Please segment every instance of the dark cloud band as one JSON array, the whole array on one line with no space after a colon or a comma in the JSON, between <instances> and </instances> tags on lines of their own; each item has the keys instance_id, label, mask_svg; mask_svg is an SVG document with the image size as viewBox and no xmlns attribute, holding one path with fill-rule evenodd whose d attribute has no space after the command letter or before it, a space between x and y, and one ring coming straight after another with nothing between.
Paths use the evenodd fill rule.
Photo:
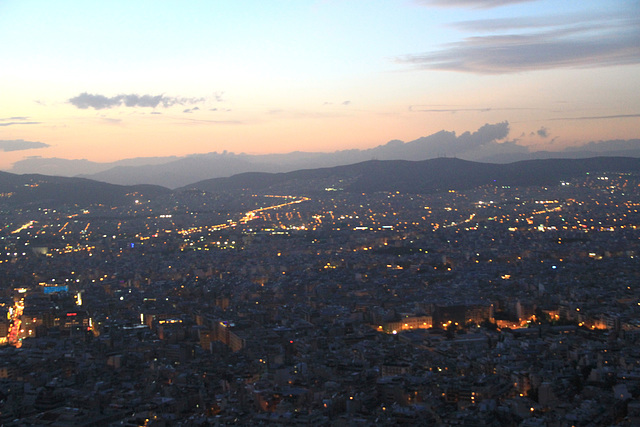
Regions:
<instances>
[{"instance_id":1,"label":"dark cloud band","mask_svg":"<svg viewBox=\"0 0 640 427\"><path fill-rule=\"evenodd\" d=\"M111 97L98 94L91 94L84 92L77 96L69 99L68 102L80 109L85 109L92 108L97 110L114 108L119 106L132 107L155 108L160 106L166 108L175 105L190 105L203 102L205 98L186 98L170 97L163 95L149 95L127 94L122 94Z\"/></svg>"},{"instance_id":2,"label":"dark cloud band","mask_svg":"<svg viewBox=\"0 0 640 427\"><path fill-rule=\"evenodd\" d=\"M29 125L40 124L41 122L32 121L28 121L29 117L17 116L13 116L15 117L4 118L0 118L0 126L5 127L3 126L24 125Z\"/></svg>"},{"instance_id":3,"label":"dark cloud band","mask_svg":"<svg viewBox=\"0 0 640 427\"><path fill-rule=\"evenodd\" d=\"M559 68L587 68L636 64L640 63L640 20L620 13L597 17L593 16L578 16L569 21L556 18L523 18L512 20L497 20L469 21L457 24L460 29L485 32L492 31L494 34L469 37L443 46L442 50L402 56L396 59L398 63L425 70L440 70L466 72L482 74L500 74ZM508 35L496 32L509 31Z\"/></svg>"},{"instance_id":4,"label":"dark cloud band","mask_svg":"<svg viewBox=\"0 0 640 427\"><path fill-rule=\"evenodd\" d=\"M4 126L23 125L31 125L40 124L40 122L0 122L0 126Z\"/></svg>"},{"instance_id":5,"label":"dark cloud band","mask_svg":"<svg viewBox=\"0 0 640 427\"><path fill-rule=\"evenodd\" d=\"M20 139L16 140L0 140L0 151L8 152L13 151L17 151L33 149L44 148L51 146L45 143L33 141L27 141Z\"/></svg>"},{"instance_id":6,"label":"dark cloud band","mask_svg":"<svg viewBox=\"0 0 640 427\"><path fill-rule=\"evenodd\" d=\"M617 115L613 115L593 116L571 117L552 118L547 120L557 121L561 121L568 120L566 121L575 120L590 120L611 119L615 119L636 118L640 118L640 114L619 114Z\"/></svg>"}]
</instances>

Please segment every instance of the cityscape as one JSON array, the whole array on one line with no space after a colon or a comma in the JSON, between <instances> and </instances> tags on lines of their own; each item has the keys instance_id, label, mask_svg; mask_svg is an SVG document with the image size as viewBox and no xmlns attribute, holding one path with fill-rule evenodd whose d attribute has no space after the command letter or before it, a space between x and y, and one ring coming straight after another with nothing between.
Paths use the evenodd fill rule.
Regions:
<instances>
[{"instance_id":1,"label":"cityscape","mask_svg":"<svg viewBox=\"0 0 640 427\"><path fill-rule=\"evenodd\" d=\"M45 1L1 0L0 5L0 261L0 426L98 427L285 426L636 427L640 421L640 0L439 0Z\"/></svg>"},{"instance_id":2,"label":"cityscape","mask_svg":"<svg viewBox=\"0 0 640 427\"><path fill-rule=\"evenodd\" d=\"M0 236L0 344L0 411L2 425L104 426L129 425L297 425L360 426L377 425L546 426L638 425L640 421L640 212L640 174L633 172L591 172L547 186L488 185L428 193L397 191L349 192L338 181L317 192L279 194L244 191L210 192L194 189L146 195L142 189L127 193L127 203L0 208L3 220ZM9 201L13 194L7 191L0 200Z\"/></svg>"}]
</instances>

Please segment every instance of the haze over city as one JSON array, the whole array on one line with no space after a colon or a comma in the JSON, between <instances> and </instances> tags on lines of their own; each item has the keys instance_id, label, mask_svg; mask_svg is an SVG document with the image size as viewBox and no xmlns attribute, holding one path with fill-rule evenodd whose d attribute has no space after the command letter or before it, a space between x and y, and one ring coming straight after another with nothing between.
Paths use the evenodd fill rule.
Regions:
<instances>
[{"instance_id":1,"label":"haze over city","mask_svg":"<svg viewBox=\"0 0 640 427\"><path fill-rule=\"evenodd\" d=\"M0 32L4 60L0 72L0 170L11 170L13 163L33 158L86 159L98 163L138 157L184 156L196 153L224 152L258 154L369 149L395 139L410 141L444 130L461 134L478 130L486 124L509 123L508 133L495 142L508 142L534 150L556 151L593 142L637 139L640 132L640 7L637 1L621 1L382 0L374 1L94 2L5 1L0 4Z\"/></svg>"}]
</instances>

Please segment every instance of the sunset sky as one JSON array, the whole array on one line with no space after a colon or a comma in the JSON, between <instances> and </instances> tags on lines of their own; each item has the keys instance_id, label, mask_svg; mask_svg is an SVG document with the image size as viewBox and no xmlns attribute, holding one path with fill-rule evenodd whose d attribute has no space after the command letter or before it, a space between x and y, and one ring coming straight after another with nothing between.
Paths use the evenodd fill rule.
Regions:
<instances>
[{"instance_id":1,"label":"sunset sky","mask_svg":"<svg viewBox=\"0 0 640 427\"><path fill-rule=\"evenodd\" d=\"M328 0L130 1L0 0L0 169L9 170L13 162L32 156L84 159L101 162L136 157L183 155L227 150L254 154L370 148L394 139L411 140L440 131L473 132L486 123L510 122L509 140L537 149L556 150L590 141L640 138L640 2L636 0Z\"/></svg>"}]
</instances>

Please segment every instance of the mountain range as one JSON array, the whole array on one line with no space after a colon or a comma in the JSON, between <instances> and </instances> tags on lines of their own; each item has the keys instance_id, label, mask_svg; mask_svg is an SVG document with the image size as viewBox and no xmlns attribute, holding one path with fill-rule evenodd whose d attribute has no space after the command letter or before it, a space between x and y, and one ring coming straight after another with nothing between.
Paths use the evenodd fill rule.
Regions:
<instances>
[{"instance_id":1,"label":"mountain range","mask_svg":"<svg viewBox=\"0 0 640 427\"><path fill-rule=\"evenodd\" d=\"M525 146L519 144L517 139L507 140L510 130L507 122L486 124L474 132L465 132L459 135L454 132L442 131L408 142L393 140L373 148L361 150L355 149L326 153L298 151L284 154L255 155L242 153L216 152L184 156L134 158L108 163L100 163L84 160L32 157L15 163L9 172L22 174L35 172L48 175L67 176L77 176L119 185L146 184L159 185L170 188L177 188L206 179L228 177L247 172L263 172L278 173L353 164L370 160L406 160L417 161L445 157L453 157L466 160L490 163L509 163L525 160L557 158L586 158L600 156L640 157L640 139L591 142L579 147L567 148L561 151L531 151Z\"/></svg>"},{"instance_id":2,"label":"mountain range","mask_svg":"<svg viewBox=\"0 0 640 427\"><path fill-rule=\"evenodd\" d=\"M464 190L484 185L502 185L517 186L554 185L562 181L583 175L588 172L640 172L640 159L624 157L594 157L585 159L546 159L522 161L506 164L496 164L475 162L452 158L440 158L421 161L406 161L400 160L384 161L372 160L351 165L294 171L285 173L245 173L226 178L216 178L198 182L182 188L216 192L236 190L263 192L306 194L330 190L353 192L395 191L426 194L451 190Z\"/></svg>"},{"instance_id":3,"label":"mountain range","mask_svg":"<svg viewBox=\"0 0 640 427\"><path fill-rule=\"evenodd\" d=\"M421 161L410 161L398 160L386 161L372 160L351 165L301 170L283 173L250 172L223 178L215 178L201 181L173 190L164 187L151 185L122 186L81 178L55 177L40 175L22 175L0 172L0 207L21 207L25 206L54 207L71 204L86 205L98 203L108 205L131 204L138 198L155 198L185 191L224 192L255 192L279 194L309 195L327 191L362 192L393 191L412 193L432 193L453 190L464 190L483 185L505 185L518 186L551 185L583 175L588 172L609 172L640 173L640 159L625 157L596 157L585 159L551 159L533 160L504 164L482 163L453 158L439 158Z\"/></svg>"}]
</instances>

